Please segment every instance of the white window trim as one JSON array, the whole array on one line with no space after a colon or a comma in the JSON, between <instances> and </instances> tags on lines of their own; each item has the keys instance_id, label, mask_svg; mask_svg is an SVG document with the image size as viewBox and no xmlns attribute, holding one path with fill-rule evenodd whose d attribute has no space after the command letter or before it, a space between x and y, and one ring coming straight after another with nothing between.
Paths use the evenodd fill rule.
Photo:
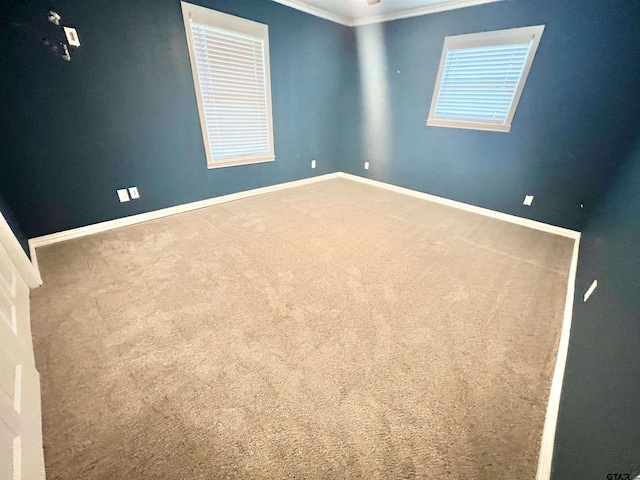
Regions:
<instances>
[{"instance_id":1,"label":"white window trim","mask_svg":"<svg viewBox=\"0 0 640 480\"><path fill-rule=\"evenodd\" d=\"M188 45L201 128L207 161L207 168L211 169L242 165L270 162L275 160L273 133L272 102L271 95L270 64L268 26L263 24L185 2L181 2L183 17ZM235 156L226 160L213 160L207 130L204 106L202 100L191 29L191 21L263 39L263 43L265 78L265 85L269 134L269 147L270 151L266 153Z\"/></svg>"},{"instance_id":2,"label":"white window trim","mask_svg":"<svg viewBox=\"0 0 640 480\"><path fill-rule=\"evenodd\" d=\"M541 25L526 27L453 36L445 37L437 78L432 98L427 125L432 126L503 132L510 132L512 121L517 107L545 26ZM506 44L526 43L532 41L530 50L508 114L504 122L488 120L468 120L457 118L434 117L447 54L449 50Z\"/></svg>"}]
</instances>

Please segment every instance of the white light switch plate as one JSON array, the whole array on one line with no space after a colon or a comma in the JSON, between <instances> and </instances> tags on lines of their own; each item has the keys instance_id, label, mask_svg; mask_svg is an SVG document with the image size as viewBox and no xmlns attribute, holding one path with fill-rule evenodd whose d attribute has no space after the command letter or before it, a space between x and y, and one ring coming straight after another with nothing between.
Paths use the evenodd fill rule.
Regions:
<instances>
[{"instance_id":1,"label":"white light switch plate","mask_svg":"<svg viewBox=\"0 0 640 480\"><path fill-rule=\"evenodd\" d=\"M369 162L365 162L364 164L364 168L368 170L369 168Z\"/></svg>"},{"instance_id":2,"label":"white light switch plate","mask_svg":"<svg viewBox=\"0 0 640 480\"><path fill-rule=\"evenodd\" d=\"M523 203L524 205L529 206L532 204L534 197L533 195L526 195L524 200Z\"/></svg>"},{"instance_id":3,"label":"white light switch plate","mask_svg":"<svg viewBox=\"0 0 640 480\"><path fill-rule=\"evenodd\" d=\"M130 187L128 190L131 197L131 199L136 199L140 198L140 196L137 187Z\"/></svg>"},{"instance_id":4,"label":"white light switch plate","mask_svg":"<svg viewBox=\"0 0 640 480\"><path fill-rule=\"evenodd\" d=\"M122 202L126 202L130 200L127 189L121 189L117 190L118 197L121 203Z\"/></svg>"},{"instance_id":5,"label":"white light switch plate","mask_svg":"<svg viewBox=\"0 0 640 480\"><path fill-rule=\"evenodd\" d=\"M312 169L316 168L316 161L315 159L311 161L311 167Z\"/></svg>"}]
</instances>

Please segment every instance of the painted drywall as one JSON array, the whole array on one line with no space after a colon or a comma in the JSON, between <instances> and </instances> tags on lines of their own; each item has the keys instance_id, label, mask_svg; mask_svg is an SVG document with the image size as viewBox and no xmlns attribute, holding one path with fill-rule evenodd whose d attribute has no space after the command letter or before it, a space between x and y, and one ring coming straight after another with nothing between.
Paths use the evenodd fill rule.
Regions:
<instances>
[{"instance_id":1,"label":"painted drywall","mask_svg":"<svg viewBox=\"0 0 640 480\"><path fill-rule=\"evenodd\" d=\"M271 163L207 170L180 4L179 0L162 0L91 2L79 0L61 0L54 3L63 23L77 28L82 47L71 51L70 63L55 57L42 45L37 21L47 12L48 2L6 2L0 7L2 50L0 54L0 69L3 73L3 92L0 98L0 147L4 155L0 164L0 188L27 236L32 237L212 197L337 171L344 129L341 102L344 80L343 73L351 62L343 43L350 41L348 28L269 1L202 0L195 3L269 25L274 129L276 161ZM137 186L142 197L138 200L120 204L115 189ZM317 169L310 169L311 159L317 159Z\"/></svg>"},{"instance_id":2,"label":"painted drywall","mask_svg":"<svg viewBox=\"0 0 640 480\"><path fill-rule=\"evenodd\" d=\"M640 474L640 402L640 282L640 128L638 142L582 235L576 283L576 293L570 343L561 399L555 444L552 479L565 479L634 478ZM583 303L583 295L596 278L598 286L587 302ZM614 473L631 475L627 476L606 476ZM636 108L640 111L640 102L636 102Z\"/></svg>"},{"instance_id":3,"label":"painted drywall","mask_svg":"<svg viewBox=\"0 0 640 480\"><path fill-rule=\"evenodd\" d=\"M605 188L630 145L633 132L627 121L638 113L632 98L637 98L636 80L638 73L638 3L621 0L512 0L356 28L360 58L361 103L363 135L358 154L341 164L345 171L471 204L574 229L580 229ZM445 36L540 24L546 26L509 134L426 126ZM533 205L525 208L522 202L526 194L536 195ZM370 171L363 170L364 160L370 161Z\"/></svg>"},{"instance_id":4,"label":"painted drywall","mask_svg":"<svg viewBox=\"0 0 640 480\"><path fill-rule=\"evenodd\" d=\"M270 29L276 163L207 171L178 0L89 2L62 0L55 3L64 22L77 27L82 44L68 64L48 54L31 28L31 17L12 20L28 2L8 2L1 7L3 94L0 98L0 191L7 198L0 211L16 210L10 222L24 245L19 222L30 237L265 185L342 170L453 199L570 228L581 228L593 216L583 235L577 281L577 295L554 454L553 479L604 478L610 473L627 473L640 466L640 435L637 428L640 366L639 340L640 234L639 221L640 147L632 145L638 128L639 94L638 1L513 0L351 30L265 0L212 0L197 3L268 24ZM547 25L510 134L425 127L444 36L537 24ZM141 189L141 200L119 204L114 190L133 185ZM600 209L592 213L624 158L628 158ZM588 303L582 304L581 296L596 277L600 284ZM537 196L532 207L520 206L525 193ZM40 13L49 4L29 2L29 8ZM319 159L317 170L308 169L311 158ZM366 159L372 163L369 172L361 167Z\"/></svg>"},{"instance_id":5,"label":"painted drywall","mask_svg":"<svg viewBox=\"0 0 640 480\"><path fill-rule=\"evenodd\" d=\"M28 22L0 29L4 47L0 56L6 94L0 97L0 146L5 154L0 167L0 187L27 235L31 237L243 190L341 170L452 199L569 228L581 229L631 142L627 118L635 113L629 100L636 70L635 58L637 2L586 0L513 0L350 29L269 1L202 0L198 3L270 25L276 163L206 171L179 0L116 1L102 4L63 0L55 5L65 22L78 28L82 45L67 63L49 54ZM425 126L444 38L448 35L545 23L546 29L509 134ZM120 205L114 190L136 185L142 199ZM27 4L17 1L0 9L8 19ZM536 195L532 207L521 205L525 194ZM28 2L32 11L46 12L44 3ZM317 170L309 167L312 158L319 160ZM371 170L363 170L364 160L371 162Z\"/></svg>"}]
</instances>

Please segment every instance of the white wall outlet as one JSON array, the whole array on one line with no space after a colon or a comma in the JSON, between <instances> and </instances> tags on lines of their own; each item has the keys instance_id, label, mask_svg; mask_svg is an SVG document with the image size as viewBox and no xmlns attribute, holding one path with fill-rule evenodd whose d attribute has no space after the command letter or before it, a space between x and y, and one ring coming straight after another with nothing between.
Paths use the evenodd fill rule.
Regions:
<instances>
[{"instance_id":1,"label":"white wall outlet","mask_svg":"<svg viewBox=\"0 0 640 480\"><path fill-rule=\"evenodd\" d=\"M583 302L586 302L589 298L593 292L596 288L598 284L597 280L594 280L591 285L587 291L584 295L583 300Z\"/></svg>"},{"instance_id":2,"label":"white wall outlet","mask_svg":"<svg viewBox=\"0 0 640 480\"><path fill-rule=\"evenodd\" d=\"M523 202L524 205L529 206L532 204L534 197L533 195L526 195Z\"/></svg>"},{"instance_id":3,"label":"white wall outlet","mask_svg":"<svg viewBox=\"0 0 640 480\"><path fill-rule=\"evenodd\" d=\"M315 159L311 161L311 167L312 169L316 168L316 161Z\"/></svg>"},{"instance_id":4,"label":"white wall outlet","mask_svg":"<svg viewBox=\"0 0 640 480\"><path fill-rule=\"evenodd\" d=\"M364 167L367 171L369 168L369 162L364 162Z\"/></svg>"},{"instance_id":5,"label":"white wall outlet","mask_svg":"<svg viewBox=\"0 0 640 480\"><path fill-rule=\"evenodd\" d=\"M131 199L136 199L140 198L140 195L138 191L137 187L129 187L128 190L131 197Z\"/></svg>"},{"instance_id":6,"label":"white wall outlet","mask_svg":"<svg viewBox=\"0 0 640 480\"><path fill-rule=\"evenodd\" d=\"M74 46L79 48L80 44L76 29L71 27L68 27L64 26L64 31L69 45Z\"/></svg>"},{"instance_id":7,"label":"white wall outlet","mask_svg":"<svg viewBox=\"0 0 640 480\"><path fill-rule=\"evenodd\" d=\"M121 202L126 202L130 200L127 189L119 189L118 191L117 189L117 194L120 201Z\"/></svg>"}]
</instances>

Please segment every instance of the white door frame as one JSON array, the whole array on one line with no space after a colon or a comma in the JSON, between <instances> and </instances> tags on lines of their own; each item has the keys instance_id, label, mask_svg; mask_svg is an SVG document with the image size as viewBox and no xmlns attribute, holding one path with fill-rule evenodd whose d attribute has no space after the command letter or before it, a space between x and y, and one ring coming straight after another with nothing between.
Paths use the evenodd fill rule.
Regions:
<instances>
[{"instance_id":1,"label":"white door frame","mask_svg":"<svg viewBox=\"0 0 640 480\"><path fill-rule=\"evenodd\" d=\"M42 285L42 280L38 269L34 266L25 253L10 227L0 211L0 243L4 247L27 286L32 289Z\"/></svg>"},{"instance_id":2,"label":"white door frame","mask_svg":"<svg viewBox=\"0 0 640 480\"><path fill-rule=\"evenodd\" d=\"M31 288L39 286L42 282L38 271L29 260L2 214L0 212L0 480L45 480L45 472L42 433L41 400L39 375L36 368L31 334L29 297Z\"/></svg>"}]
</instances>

